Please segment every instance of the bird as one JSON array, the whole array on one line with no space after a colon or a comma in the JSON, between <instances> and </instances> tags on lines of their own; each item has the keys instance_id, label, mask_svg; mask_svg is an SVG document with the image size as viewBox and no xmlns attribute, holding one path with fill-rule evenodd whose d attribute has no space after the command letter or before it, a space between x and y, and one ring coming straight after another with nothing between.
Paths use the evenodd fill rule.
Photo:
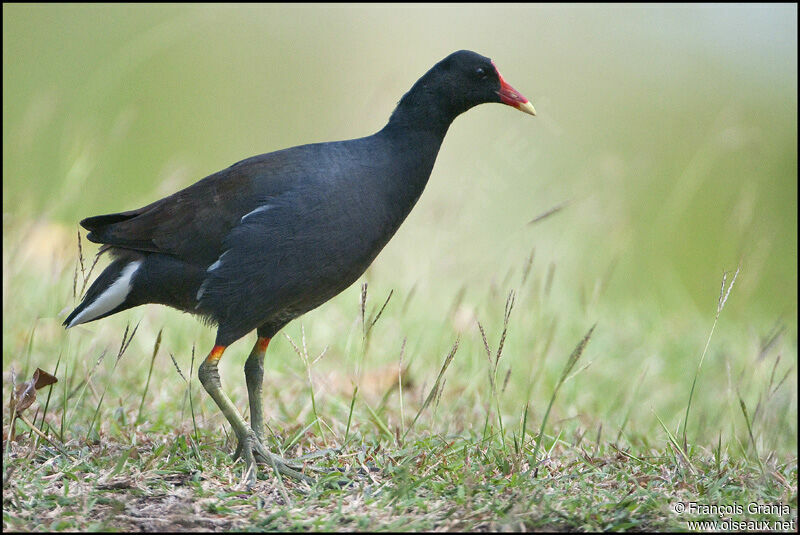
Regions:
<instances>
[{"instance_id":1,"label":"bird","mask_svg":"<svg viewBox=\"0 0 800 535\"><path fill-rule=\"evenodd\" d=\"M262 399L263 362L270 340L288 323L345 290L361 276L405 220L425 188L446 133L456 117L481 103L501 103L535 116L533 104L504 80L492 60L475 52L460 49L435 64L402 96L384 127L375 134L351 140L308 144L250 157L206 177L177 192L138 209L86 218L79 222L90 241L101 244L98 254L108 253L112 259L63 323L67 329L144 304L161 304L196 315L217 329L213 347L198 369L198 379L231 426L238 442L234 456L244 458L248 485L254 483L259 462L304 482L310 479L297 462L272 453L265 447ZM249 425L221 387L218 364L228 346L255 330L258 338L244 364L250 414Z\"/></svg>"}]
</instances>

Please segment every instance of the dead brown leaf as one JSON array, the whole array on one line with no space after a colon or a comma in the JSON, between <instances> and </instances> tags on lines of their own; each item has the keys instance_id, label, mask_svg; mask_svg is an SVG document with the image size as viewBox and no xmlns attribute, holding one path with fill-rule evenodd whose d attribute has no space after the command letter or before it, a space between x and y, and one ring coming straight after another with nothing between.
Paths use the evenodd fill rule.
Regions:
<instances>
[{"instance_id":1,"label":"dead brown leaf","mask_svg":"<svg viewBox=\"0 0 800 535\"><path fill-rule=\"evenodd\" d=\"M22 383L17 386L11 400L12 408L15 408L17 413L20 413L32 405L36 398L36 390L40 389L55 383L58 381L56 377L38 368L33 374L31 380Z\"/></svg>"}]
</instances>

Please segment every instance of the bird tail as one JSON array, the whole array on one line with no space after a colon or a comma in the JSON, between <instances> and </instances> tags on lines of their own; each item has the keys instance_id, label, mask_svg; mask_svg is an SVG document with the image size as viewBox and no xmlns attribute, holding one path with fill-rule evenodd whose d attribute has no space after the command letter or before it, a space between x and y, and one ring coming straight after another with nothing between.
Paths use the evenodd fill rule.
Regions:
<instances>
[{"instance_id":1,"label":"bird tail","mask_svg":"<svg viewBox=\"0 0 800 535\"><path fill-rule=\"evenodd\" d=\"M76 307L63 323L66 328L99 319L131 307L137 304L129 302L128 297L133 287L133 282L144 261L140 255L117 258L106 268L90 287L81 303Z\"/></svg>"}]
</instances>

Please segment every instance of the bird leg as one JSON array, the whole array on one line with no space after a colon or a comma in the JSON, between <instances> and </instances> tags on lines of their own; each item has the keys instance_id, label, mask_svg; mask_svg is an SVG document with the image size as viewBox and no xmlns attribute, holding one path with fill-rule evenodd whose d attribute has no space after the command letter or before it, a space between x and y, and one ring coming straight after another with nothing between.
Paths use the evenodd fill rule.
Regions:
<instances>
[{"instance_id":1,"label":"bird leg","mask_svg":"<svg viewBox=\"0 0 800 535\"><path fill-rule=\"evenodd\" d=\"M245 364L244 368L249 400L251 427L259 440L263 442L264 438L264 430L262 400L262 386L264 371L263 363L266 351L271 338L259 337L256 342Z\"/></svg>"},{"instance_id":2,"label":"bird leg","mask_svg":"<svg viewBox=\"0 0 800 535\"><path fill-rule=\"evenodd\" d=\"M257 456L270 464L281 474L303 481L312 483L313 479L299 471L299 467L291 466L282 458L269 452L264 446L252 428L246 423L222 388L218 371L218 362L225 350L226 346L216 345L198 369L198 377L201 383L231 425L241 447L241 453L247 465L247 473L246 478L249 487L255 482L257 466L255 456Z\"/></svg>"},{"instance_id":3,"label":"bird leg","mask_svg":"<svg viewBox=\"0 0 800 535\"><path fill-rule=\"evenodd\" d=\"M264 370L263 364L266 351L271 339L259 336L244 366L245 376L247 386L250 411L250 426L260 442L264 444L264 427L262 399L262 389ZM337 453L333 448L306 454L292 459L295 464ZM240 458L242 451L242 445L240 441L235 451L234 459ZM311 470L324 473L324 470L314 466L306 466Z\"/></svg>"}]
</instances>

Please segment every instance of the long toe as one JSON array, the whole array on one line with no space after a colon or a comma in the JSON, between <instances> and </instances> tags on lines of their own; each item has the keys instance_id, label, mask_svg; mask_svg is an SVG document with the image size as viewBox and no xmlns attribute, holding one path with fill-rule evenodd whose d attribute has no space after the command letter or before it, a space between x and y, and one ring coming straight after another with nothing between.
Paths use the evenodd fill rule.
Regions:
<instances>
[{"instance_id":1,"label":"long toe","mask_svg":"<svg viewBox=\"0 0 800 535\"><path fill-rule=\"evenodd\" d=\"M255 481L258 468L257 463L271 467L281 474L310 484L316 480L305 473L312 472L318 474L328 474L345 472L342 468L328 468L309 463L309 461L332 456L338 454L340 450L331 448L315 451L295 458L287 459L269 451L252 430L244 438L238 441L237 446L232 456L234 461L242 458L245 462L247 467L246 478L247 483L250 487Z\"/></svg>"},{"instance_id":2,"label":"long toe","mask_svg":"<svg viewBox=\"0 0 800 535\"><path fill-rule=\"evenodd\" d=\"M323 467L309 463L310 460L322 458L337 454L340 450L332 449L325 449L309 453L302 456L287 459L278 455L271 453L262 445L263 450L259 447L254 448L254 455L257 461L269 465L283 466L298 473L313 472L319 474L342 473L344 469Z\"/></svg>"},{"instance_id":3,"label":"long toe","mask_svg":"<svg viewBox=\"0 0 800 535\"><path fill-rule=\"evenodd\" d=\"M332 448L328 448L308 453L304 455L294 458L295 461L301 461L301 462L309 460L327 457L339 454L342 451L339 449Z\"/></svg>"},{"instance_id":4,"label":"long toe","mask_svg":"<svg viewBox=\"0 0 800 535\"><path fill-rule=\"evenodd\" d=\"M252 446L252 452L257 459L263 462L281 474L295 479L309 483L313 483L314 479L303 473L305 467L301 464L296 464L270 452L259 440L252 436L249 441Z\"/></svg>"}]
</instances>

